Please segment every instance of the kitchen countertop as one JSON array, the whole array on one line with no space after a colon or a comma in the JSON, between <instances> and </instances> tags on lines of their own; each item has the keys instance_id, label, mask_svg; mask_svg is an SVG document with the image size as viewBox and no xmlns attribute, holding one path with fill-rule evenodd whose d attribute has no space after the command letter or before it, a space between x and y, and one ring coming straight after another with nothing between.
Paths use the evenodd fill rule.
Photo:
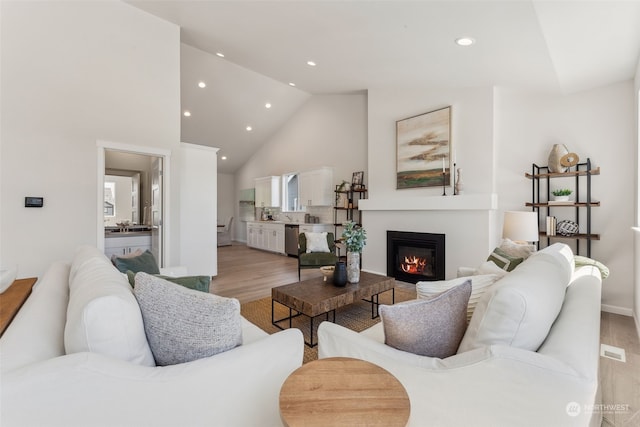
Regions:
<instances>
[{"instance_id":1,"label":"kitchen countertop","mask_svg":"<svg viewBox=\"0 0 640 427\"><path fill-rule=\"evenodd\" d=\"M126 229L128 231L120 231L123 230L119 227L115 227L109 226L105 227L105 238L127 237L140 236L146 236L151 235L151 227L138 225L139 226L131 226Z\"/></svg>"},{"instance_id":2,"label":"kitchen countertop","mask_svg":"<svg viewBox=\"0 0 640 427\"><path fill-rule=\"evenodd\" d=\"M333 226L333 224L331 223L311 223L297 222L291 221L269 220L255 220L253 221L246 221L249 223L265 223L280 224L291 225L295 226L306 225Z\"/></svg>"}]
</instances>

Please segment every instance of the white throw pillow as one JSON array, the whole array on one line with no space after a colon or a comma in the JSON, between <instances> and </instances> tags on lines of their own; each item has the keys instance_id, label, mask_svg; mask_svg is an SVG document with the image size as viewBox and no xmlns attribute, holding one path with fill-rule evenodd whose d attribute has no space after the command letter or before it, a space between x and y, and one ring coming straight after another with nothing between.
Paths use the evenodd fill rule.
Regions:
<instances>
[{"instance_id":1,"label":"white throw pillow","mask_svg":"<svg viewBox=\"0 0 640 427\"><path fill-rule=\"evenodd\" d=\"M328 245L327 236L327 232L313 233L315 232L305 232L306 242L306 253L316 253L320 252L322 253L326 253L330 252Z\"/></svg>"},{"instance_id":2,"label":"white throw pillow","mask_svg":"<svg viewBox=\"0 0 640 427\"><path fill-rule=\"evenodd\" d=\"M156 363L161 366L183 363L214 355L231 349L242 344L242 326L239 300L232 298L227 298L187 288L152 275L141 272L135 275L135 284L134 293L138 301L144 321L144 326Z\"/></svg>"},{"instance_id":3,"label":"white throw pillow","mask_svg":"<svg viewBox=\"0 0 640 427\"><path fill-rule=\"evenodd\" d=\"M566 245L557 243L536 253L497 283L480 299L459 348L458 353L489 345L505 345L533 351L537 350L544 341L561 308L564 298L566 287L571 277L573 266L569 260L567 252L571 252Z\"/></svg>"},{"instance_id":4,"label":"white throw pillow","mask_svg":"<svg viewBox=\"0 0 640 427\"><path fill-rule=\"evenodd\" d=\"M466 277L462 277L450 280L440 281L421 281L416 283L416 290L418 299L432 299L445 291L461 284L470 279L472 285L472 289L467 308L467 321L470 320L478 302L484 293L503 276L496 274L487 274L485 275L478 275Z\"/></svg>"},{"instance_id":5,"label":"white throw pillow","mask_svg":"<svg viewBox=\"0 0 640 427\"><path fill-rule=\"evenodd\" d=\"M507 238L505 238L500 245L500 249L507 254L512 257L527 259L531 255L536 252L536 246L532 244L523 244L517 243Z\"/></svg>"},{"instance_id":6,"label":"white throw pillow","mask_svg":"<svg viewBox=\"0 0 640 427\"><path fill-rule=\"evenodd\" d=\"M64 334L65 353L88 352L98 353L145 366L156 366L147 341L139 307L129 284L104 255L95 248L91 251L85 248L79 253L78 264L74 270L73 278L69 284L69 304L67 308L67 317Z\"/></svg>"}]
</instances>

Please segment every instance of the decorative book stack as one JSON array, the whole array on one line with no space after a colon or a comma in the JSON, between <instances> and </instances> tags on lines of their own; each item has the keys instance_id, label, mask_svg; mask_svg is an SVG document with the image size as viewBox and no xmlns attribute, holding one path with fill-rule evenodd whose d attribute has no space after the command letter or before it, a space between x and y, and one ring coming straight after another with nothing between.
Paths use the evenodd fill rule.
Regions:
<instances>
[{"instance_id":1,"label":"decorative book stack","mask_svg":"<svg viewBox=\"0 0 640 427\"><path fill-rule=\"evenodd\" d=\"M547 216L546 219L546 235L549 236L556 236L557 218L553 216L552 216Z\"/></svg>"}]
</instances>

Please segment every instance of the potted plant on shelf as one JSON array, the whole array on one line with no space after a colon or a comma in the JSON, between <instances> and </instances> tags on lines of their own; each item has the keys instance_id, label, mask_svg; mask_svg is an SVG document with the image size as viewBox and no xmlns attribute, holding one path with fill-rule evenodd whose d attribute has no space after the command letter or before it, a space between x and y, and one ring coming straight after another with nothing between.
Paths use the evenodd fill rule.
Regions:
<instances>
[{"instance_id":1,"label":"potted plant on shelf","mask_svg":"<svg viewBox=\"0 0 640 427\"><path fill-rule=\"evenodd\" d=\"M347 249L347 280L351 283L358 283L360 276L360 255L366 243L366 232L363 228L352 221L343 223L344 228L341 237Z\"/></svg>"},{"instance_id":2,"label":"potted plant on shelf","mask_svg":"<svg viewBox=\"0 0 640 427\"><path fill-rule=\"evenodd\" d=\"M572 190L568 189L558 189L551 192L554 197L553 200L556 201L560 202L564 202L569 201L569 197L572 192Z\"/></svg>"}]
</instances>

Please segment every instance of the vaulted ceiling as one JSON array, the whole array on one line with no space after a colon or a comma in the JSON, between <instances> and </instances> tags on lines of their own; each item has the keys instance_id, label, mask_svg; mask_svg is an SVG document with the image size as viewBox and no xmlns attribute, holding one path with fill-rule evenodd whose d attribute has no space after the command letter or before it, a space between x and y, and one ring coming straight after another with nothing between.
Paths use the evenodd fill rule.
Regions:
<instances>
[{"instance_id":1,"label":"vaulted ceiling","mask_svg":"<svg viewBox=\"0 0 640 427\"><path fill-rule=\"evenodd\" d=\"M311 95L360 92L372 88L457 87L500 86L558 93L572 93L634 78L640 52L640 1L481 1L242 1L131 0L127 3L181 26L182 56L182 109L190 111L191 117L182 117L182 141L220 147L219 172L233 173L255 152L256 148L277 131ZM461 47L453 41L464 36L475 39L473 46ZM205 88L198 87L199 81L207 84Z\"/></svg>"}]
</instances>

